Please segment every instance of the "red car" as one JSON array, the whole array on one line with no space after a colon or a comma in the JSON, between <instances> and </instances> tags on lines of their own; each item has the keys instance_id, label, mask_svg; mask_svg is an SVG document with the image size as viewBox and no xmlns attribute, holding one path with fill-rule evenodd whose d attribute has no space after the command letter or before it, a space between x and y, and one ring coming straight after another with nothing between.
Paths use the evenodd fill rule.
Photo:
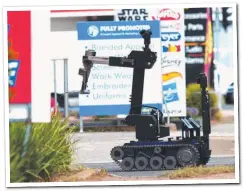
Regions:
<instances>
[{"instance_id":1,"label":"red car","mask_svg":"<svg viewBox=\"0 0 243 191\"><path fill-rule=\"evenodd\" d=\"M51 106L51 115L57 114L55 113L57 112L56 109L58 106L58 102L54 99L56 98L51 97L51 104L50 102ZM55 102L56 104L57 107L55 109Z\"/></svg>"}]
</instances>

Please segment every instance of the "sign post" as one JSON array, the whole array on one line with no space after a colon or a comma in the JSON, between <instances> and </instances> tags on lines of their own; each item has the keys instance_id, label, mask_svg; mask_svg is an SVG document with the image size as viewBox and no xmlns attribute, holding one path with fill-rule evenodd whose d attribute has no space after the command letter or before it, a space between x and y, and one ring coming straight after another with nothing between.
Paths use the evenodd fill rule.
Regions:
<instances>
[{"instance_id":1,"label":"sign post","mask_svg":"<svg viewBox=\"0 0 243 191\"><path fill-rule=\"evenodd\" d=\"M55 100L54 105L54 110L56 113L57 109L57 89L56 85L57 87L56 73L56 60L55 59L51 60L53 61L53 65L54 77L54 96Z\"/></svg>"},{"instance_id":2,"label":"sign post","mask_svg":"<svg viewBox=\"0 0 243 191\"><path fill-rule=\"evenodd\" d=\"M67 118L69 114L68 103L68 59L65 58L64 61L64 114L65 118Z\"/></svg>"}]
</instances>

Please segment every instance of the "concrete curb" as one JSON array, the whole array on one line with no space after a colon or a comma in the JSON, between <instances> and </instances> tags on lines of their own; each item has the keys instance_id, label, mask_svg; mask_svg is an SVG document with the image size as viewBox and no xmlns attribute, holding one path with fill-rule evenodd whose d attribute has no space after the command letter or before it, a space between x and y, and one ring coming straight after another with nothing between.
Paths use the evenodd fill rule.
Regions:
<instances>
[{"instance_id":1,"label":"concrete curb","mask_svg":"<svg viewBox=\"0 0 243 191\"><path fill-rule=\"evenodd\" d=\"M106 160L102 161L98 161L85 163L86 162L82 163L83 165L94 164L105 164L116 163L114 161L110 160ZM211 158L222 158L235 157L235 155L212 155ZM71 165L79 165L79 163L74 163Z\"/></svg>"}]
</instances>

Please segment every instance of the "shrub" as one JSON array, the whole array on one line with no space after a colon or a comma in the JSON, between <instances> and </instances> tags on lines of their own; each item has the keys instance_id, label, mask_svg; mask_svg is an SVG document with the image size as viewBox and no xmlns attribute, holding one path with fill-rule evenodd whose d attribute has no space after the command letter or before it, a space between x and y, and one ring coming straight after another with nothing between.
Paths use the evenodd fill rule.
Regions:
<instances>
[{"instance_id":1,"label":"shrub","mask_svg":"<svg viewBox=\"0 0 243 191\"><path fill-rule=\"evenodd\" d=\"M211 116L215 116L219 111L220 113L220 109L218 108L213 108L209 109L211 110Z\"/></svg>"},{"instance_id":2,"label":"shrub","mask_svg":"<svg viewBox=\"0 0 243 191\"><path fill-rule=\"evenodd\" d=\"M75 117L79 118L80 116L79 117L79 112L76 112L72 111L74 112L69 112L69 116Z\"/></svg>"},{"instance_id":3,"label":"shrub","mask_svg":"<svg viewBox=\"0 0 243 191\"><path fill-rule=\"evenodd\" d=\"M186 91L187 105L187 107L192 108L197 108L199 111L199 115L203 114L202 113L201 100L201 89L199 84L192 83L194 84L189 84ZM218 98L216 94L209 91L212 91L212 89L208 89L209 93L210 108L214 108L217 107L218 102Z\"/></svg>"},{"instance_id":4,"label":"shrub","mask_svg":"<svg viewBox=\"0 0 243 191\"><path fill-rule=\"evenodd\" d=\"M41 180L47 180L56 173L68 171L70 164L72 160L72 153L73 155L71 138L72 130L67 128L67 122L61 122L59 118L55 116L51 123L44 123L32 124L29 140L26 149L26 154L22 156L24 149L23 145L25 134L26 128L26 124L22 123L14 122L16 123L10 123L10 182L29 182Z\"/></svg>"},{"instance_id":5,"label":"shrub","mask_svg":"<svg viewBox=\"0 0 243 191\"><path fill-rule=\"evenodd\" d=\"M96 121L98 121L105 118L116 118L116 116L104 115L100 115L102 116L92 116L92 119Z\"/></svg>"},{"instance_id":6,"label":"shrub","mask_svg":"<svg viewBox=\"0 0 243 191\"><path fill-rule=\"evenodd\" d=\"M223 117L223 116L222 112L219 111L215 113L214 117L216 121L221 121Z\"/></svg>"},{"instance_id":7,"label":"shrub","mask_svg":"<svg viewBox=\"0 0 243 191\"><path fill-rule=\"evenodd\" d=\"M197 108L193 108L187 107L187 114L192 117L194 117L199 115L199 110Z\"/></svg>"}]
</instances>

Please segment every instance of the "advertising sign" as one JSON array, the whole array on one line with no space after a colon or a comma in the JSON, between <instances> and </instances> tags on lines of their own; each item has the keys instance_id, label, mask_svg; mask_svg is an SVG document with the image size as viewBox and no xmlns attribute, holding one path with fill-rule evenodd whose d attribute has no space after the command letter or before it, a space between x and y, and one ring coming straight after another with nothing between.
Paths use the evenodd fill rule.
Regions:
<instances>
[{"instance_id":1,"label":"advertising sign","mask_svg":"<svg viewBox=\"0 0 243 191\"><path fill-rule=\"evenodd\" d=\"M27 104L31 102L31 34L30 36L31 30L31 17L30 19L31 11L7 11L8 35L8 51L9 73L9 86L10 84L9 93L11 96L10 100L9 100L11 104Z\"/></svg>"},{"instance_id":2,"label":"advertising sign","mask_svg":"<svg viewBox=\"0 0 243 191\"><path fill-rule=\"evenodd\" d=\"M186 81L185 68L185 53L184 20L184 9L177 9L165 8L163 9L158 9L156 14L152 16L152 19L160 20L162 49L161 47L162 57L162 62L161 60L162 68L162 81L163 85L162 87L163 91L164 103L167 107L163 106L163 112L166 116L168 112L170 116L186 116L186 86L185 79Z\"/></svg>"},{"instance_id":3,"label":"advertising sign","mask_svg":"<svg viewBox=\"0 0 243 191\"><path fill-rule=\"evenodd\" d=\"M207 20L206 8L192 8L188 9L185 9L185 40L186 44L185 45L186 47L185 51L186 55L186 63L189 64L204 64L205 40L206 42L206 18Z\"/></svg>"},{"instance_id":4,"label":"advertising sign","mask_svg":"<svg viewBox=\"0 0 243 191\"><path fill-rule=\"evenodd\" d=\"M116 10L115 20L118 21L132 21L145 20L149 20L149 13L148 9L118 9L120 10Z\"/></svg>"},{"instance_id":5,"label":"advertising sign","mask_svg":"<svg viewBox=\"0 0 243 191\"><path fill-rule=\"evenodd\" d=\"M213 87L213 74L211 73L212 67L211 69L212 63L212 50L213 46L211 13L209 8L190 8L185 10L185 44L186 62L187 84L192 83L196 83L196 79L201 72L205 72L208 78L211 87Z\"/></svg>"},{"instance_id":6,"label":"advertising sign","mask_svg":"<svg viewBox=\"0 0 243 191\"><path fill-rule=\"evenodd\" d=\"M163 95L167 106L168 112L164 106L163 108L165 116L168 115L165 113L169 112L169 116L186 116L186 89L185 62L185 51L184 18L184 9L179 9L163 8L161 9L122 9L116 11L115 19L118 21L141 20L156 20L160 21L161 41L161 46L160 50L162 54L162 58L161 62L162 66L162 74L163 86L162 88L164 92Z\"/></svg>"},{"instance_id":7,"label":"advertising sign","mask_svg":"<svg viewBox=\"0 0 243 191\"><path fill-rule=\"evenodd\" d=\"M8 69L9 91L9 104L10 102L9 111L9 120L24 120L30 117L32 122L50 122L50 89L49 85L51 80L48 74L50 70L50 58L48 54L48 45L50 25L49 11L14 11L10 10L6 12L7 16L8 36L5 37L8 38ZM47 42L43 41L43 37Z\"/></svg>"},{"instance_id":8,"label":"advertising sign","mask_svg":"<svg viewBox=\"0 0 243 191\"><path fill-rule=\"evenodd\" d=\"M157 61L152 69L146 69L145 74L143 104L153 106L162 109L161 70L161 54L160 25L159 21L139 21L109 22L81 22L77 23L78 40L81 41L80 46L80 51L84 54L86 50L91 49L96 51L96 56L105 56L103 57L116 56L123 57L128 55L132 50L143 50L144 45L144 41L139 32L144 29L146 30L150 29L152 33L150 50L157 52ZM133 70L132 68L111 67L107 65L99 65L94 63L94 65L89 76L88 87L90 91L90 95L80 95L79 99L80 111L80 116L105 115L110 115L129 114L130 104L129 100L132 88Z\"/></svg>"},{"instance_id":9,"label":"advertising sign","mask_svg":"<svg viewBox=\"0 0 243 191\"><path fill-rule=\"evenodd\" d=\"M210 74L210 70L213 60L213 36L212 25L212 21L210 12L210 8L207 8L207 15L206 32L206 37L205 54L204 72L206 74L208 81L208 82L212 81L212 76ZM211 85L210 82L209 84Z\"/></svg>"},{"instance_id":10,"label":"advertising sign","mask_svg":"<svg viewBox=\"0 0 243 191\"><path fill-rule=\"evenodd\" d=\"M162 8L164 9L160 9L159 8L158 13L156 16L152 16L153 21L154 20L167 21L179 21L181 17L181 14L177 11L179 10L168 8Z\"/></svg>"},{"instance_id":11,"label":"advertising sign","mask_svg":"<svg viewBox=\"0 0 243 191\"><path fill-rule=\"evenodd\" d=\"M196 83L196 78L198 77L199 73L203 72L204 68L205 52L206 30L206 21L207 19L206 8L187 8L189 9L185 9L184 16L185 14L185 47L186 65L186 69L187 77L186 84L195 83Z\"/></svg>"}]
</instances>

